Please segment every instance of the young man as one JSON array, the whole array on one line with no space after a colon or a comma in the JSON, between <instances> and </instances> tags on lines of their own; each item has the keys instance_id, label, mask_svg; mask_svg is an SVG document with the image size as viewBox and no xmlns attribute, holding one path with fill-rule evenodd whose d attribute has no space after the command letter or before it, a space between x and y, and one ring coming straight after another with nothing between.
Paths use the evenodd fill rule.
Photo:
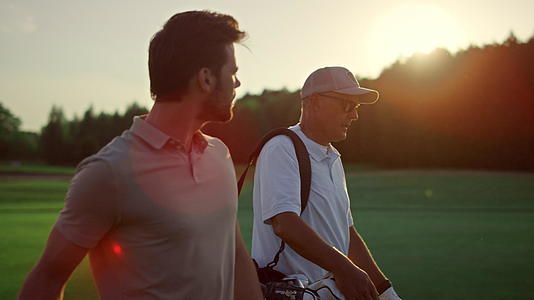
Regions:
<instances>
[{"instance_id":1,"label":"young man","mask_svg":"<svg viewBox=\"0 0 534 300\"><path fill-rule=\"evenodd\" d=\"M190 11L174 15L152 39L149 50L149 68L152 98L156 101L148 115L134 118L132 127L95 154L81 162L73 179L66 198L66 204L53 228L42 257L29 275L20 293L19 299L60 299L64 286L72 272L88 252L97 288L102 299L231 299L235 296L240 299L262 299L254 267L246 251L236 220L237 192L234 168L227 148L220 140L203 134L200 130L205 123L215 121L226 122L232 118L232 102L240 83L236 76L237 69L233 44L238 42L246 35L239 28L236 20L230 16L207 11Z\"/></svg>"},{"instance_id":2,"label":"young man","mask_svg":"<svg viewBox=\"0 0 534 300\"><path fill-rule=\"evenodd\" d=\"M339 153L330 143L346 139L348 127L358 118L357 110L360 104L371 104L378 100L378 92L360 87L353 75L347 69L340 67L327 67L316 70L308 77L301 91L302 105L300 123L290 128L302 139L309 153L312 172L310 196L306 208L301 213L300 179L297 160L293 144L287 136L277 136L265 144L259 156L256 167L253 196L254 216L252 255L261 268L272 261L280 246L281 239L288 245L282 253L275 269L285 274L304 274L311 284L332 275L336 283L331 285L338 296L342 295L347 299L375 299L380 293L380 299L399 299L387 279L376 264L360 235L354 228L343 168Z\"/></svg>"}]
</instances>

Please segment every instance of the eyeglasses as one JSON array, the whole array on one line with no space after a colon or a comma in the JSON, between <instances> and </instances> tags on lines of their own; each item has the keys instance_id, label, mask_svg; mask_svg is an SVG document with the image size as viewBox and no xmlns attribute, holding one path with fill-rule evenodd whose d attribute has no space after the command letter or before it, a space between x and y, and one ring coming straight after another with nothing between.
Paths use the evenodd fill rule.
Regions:
<instances>
[{"instance_id":1,"label":"eyeglasses","mask_svg":"<svg viewBox=\"0 0 534 300\"><path fill-rule=\"evenodd\" d=\"M333 99L338 100L342 108L345 113L350 113L358 109L360 105L360 104L354 102L346 99L347 98L337 97L332 95L326 94L319 94L319 95L324 97Z\"/></svg>"}]
</instances>

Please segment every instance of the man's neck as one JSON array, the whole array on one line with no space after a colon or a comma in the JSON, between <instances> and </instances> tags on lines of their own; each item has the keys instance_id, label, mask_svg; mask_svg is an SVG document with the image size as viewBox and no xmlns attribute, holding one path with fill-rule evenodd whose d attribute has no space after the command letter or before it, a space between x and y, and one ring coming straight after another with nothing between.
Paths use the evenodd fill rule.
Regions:
<instances>
[{"instance_id":1,"label":"man's neck","mask_svg":"<svg viewBox=\"0 0 534 300\"><path fill-rule=\"evenodd\" d=\"M302 131L308 138L321 145L326 146L330 145L330 143L328 140L321 136L320 131L315 128L314 129L313 122L308 122L302 119L300 121L300 126Z\"/></svg>"},{"instance_id":2,"label":"man's neck","mask_svg":"<svg viewBox=\"0 0 534 300\"><path fill-rule=\"evenodd\" d=\"M146 121L174 139L182 143L188 153L190 151L194 134L200 130L204 122L197 119L198 112L200 108L199 101L194 101L183 99L183 101L155 102L146 119Z\"/></svg>"}]
</instances>

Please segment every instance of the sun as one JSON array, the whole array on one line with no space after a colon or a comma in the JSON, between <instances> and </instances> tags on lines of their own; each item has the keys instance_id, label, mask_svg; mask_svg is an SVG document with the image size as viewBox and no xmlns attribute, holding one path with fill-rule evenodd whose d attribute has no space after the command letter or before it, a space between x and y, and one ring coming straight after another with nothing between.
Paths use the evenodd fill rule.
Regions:
<instances>
[{"instance_id":1,"label":"sun","mask_svg":"<svg viewBox=\"0 0 534 300\"><path fill-rule=\"evenodd\" d=\"M385 12L382 18L378 18L372 27L371 32L371 39L373 40L374 54L379 61L390 62L395 60L403 56L409 56L417 52L423 53L427 53L438 47L442 47L452 50L456 50L465 43L465 38L463 32L454 17L439 7L425 4L413 4L393 8L389 11Z\"/></svg>"}]
</instances>

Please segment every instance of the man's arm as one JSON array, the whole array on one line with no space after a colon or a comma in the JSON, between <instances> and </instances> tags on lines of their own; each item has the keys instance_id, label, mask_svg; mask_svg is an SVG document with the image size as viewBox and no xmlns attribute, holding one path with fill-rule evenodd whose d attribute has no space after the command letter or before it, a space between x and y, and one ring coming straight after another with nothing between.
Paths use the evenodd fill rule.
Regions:
<instances>
[{"instance_id":1,"label":"man's arm","mask_svg":"<svg viewBox=\"0 0 534 300\"><path fill-rule=\"evenodd\" d=\"M38 263L29 274L24 283L20 291L18 298L19 300L30 299L52 299L54 300L63 298L63 289L69 277L87 253L88 249L76 245L64 238L60 232L54 227L51 232L45 249Z\"/></svg>"},{"instance_id":2,"label":"man's arm","mask_svg":"<svg viewBox=\"0 0 534 300\"><path fill-rule=\"evenodd\" d=\"M336 285L343 294L346 299L375 299L378 295L375 288L368 275L341 252L327 243L295 213L291 212L285 212L277 215L272 218L272 225L274 233L283 240L300 255L334 274Z\"/></svg>"},{"instance_id":3,"label":"man's arm","mask_svg":"<svg viewBox=\"0 0 534 300\"><path fill-rule=\"evenodd\" d=\"M114 224L117 218L117 191L113 174L107 163L99 160L93 160L79 166L72 180L67 193L64 206L50 234L44 251L39 261L29 274L20 291L19 299L61 299L65 284L73 271L87 253L89 249L97 245L100 240Z\"/></svg>"},{"instance_id":4,"label":"man's arm","mask_svg":"<svg viewBox=\"0 0 534 300\"><path fill-rule=\"evenodd\" d=\"M349 226L349 232L350 240L348 256L354 264L366 271L372 281L380 294L384 291L391 286L388 280L377 265L364 241L354 227L355 226Z\"/></svg>"},{"instance_id":5,"label":"man's arm","mask_svg":"<svg viewBox=\"0 0 534 300\"><path fill-rule=\"evenodd\" d=\"M234 291L235 295L234 298L239 300L254 299L263 299L263 295L260 288L260 284L257 275L256 270L248 253L241 235L239 225L236 223L236 243L235 272Z\"/></svg>"}]
</instances>

